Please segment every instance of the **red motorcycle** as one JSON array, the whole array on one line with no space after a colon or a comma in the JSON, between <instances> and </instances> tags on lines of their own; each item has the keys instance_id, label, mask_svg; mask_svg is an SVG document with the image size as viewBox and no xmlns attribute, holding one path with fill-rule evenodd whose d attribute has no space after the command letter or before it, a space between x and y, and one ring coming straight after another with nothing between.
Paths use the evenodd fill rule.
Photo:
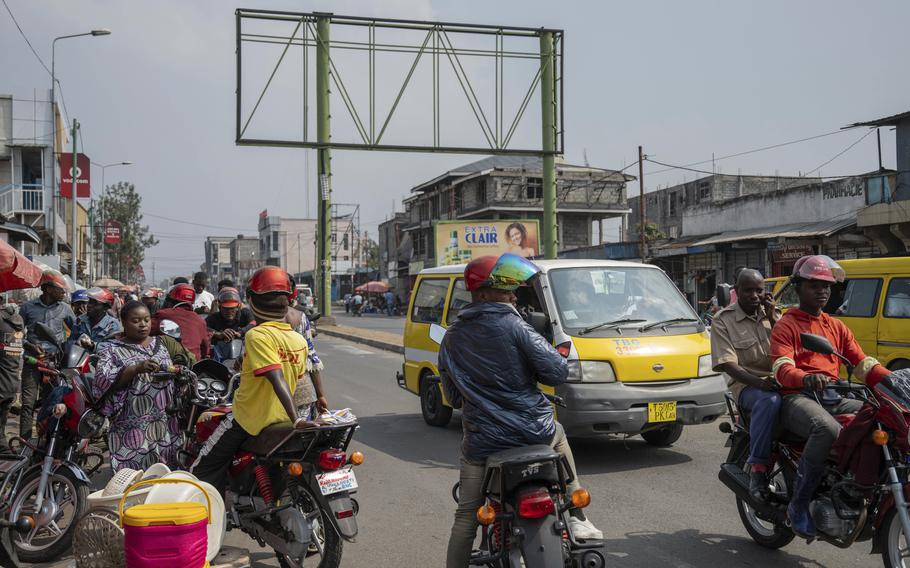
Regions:
<instances>
[{"instance_id":1,"label":"red motorcycle","mask_svg":"<svg viewBox=\"0 0 910 568\"><path fill-rule=\"evenodd\" d=\"M910 515L908 511L910 456L910 371L896 371L872 388L849 383L853 370L848 361L824 337L803 333L801 339L803 348L817 353L837 356L848 368L848 380L833 387L840 395L860 399L864 404L856 414L836 417L843 425L809 508L820 540L846 549L858 542L871 541L872 553L881 553L885 568L910 567ZM757 544L776 550L790 543L795 535L788 526L786 512L803 448L804 441L786 432L775 442L770 473L770 494L767 500L755 500L749 493L749 475L746 462L750 450L748 417L738 411L732 398L729 394L727 400L732 423L723 422L720 426L721 431L728 434L729 456L719 471L719 479L735 494L739 515L748 533Z\"/></svg>"}]
</instances>

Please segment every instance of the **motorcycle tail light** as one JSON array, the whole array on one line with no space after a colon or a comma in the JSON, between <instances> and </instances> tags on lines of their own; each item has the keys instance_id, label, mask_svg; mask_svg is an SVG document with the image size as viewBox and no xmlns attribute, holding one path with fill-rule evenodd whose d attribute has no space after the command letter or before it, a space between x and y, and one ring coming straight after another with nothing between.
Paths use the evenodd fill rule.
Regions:
<instances>
[{"instance_id":1,"label":"motorcycle tail light","mask_svg":"<svg viewBox=\"0 0 910 568\"><path fill-rule=\"evenodd\" d=\"M346 463L347 458L345 452L338 450L328 449L330 450L324 450L319 454L318 465L324 471L330 471L338 469Z\"/></svg>"},{"instance_id":2,"label":"motorcycle tail light","mask_svg":"<svg viewBox=\"0 0 910 568\"><path fill-rule=\"evenodd\" d=\"M523 518L530 519L537 519L545 517L555 512L555 507L553 499L547 490L541 489L520 496L518 502L518 515Z\"/></svg>"}]
</instances>

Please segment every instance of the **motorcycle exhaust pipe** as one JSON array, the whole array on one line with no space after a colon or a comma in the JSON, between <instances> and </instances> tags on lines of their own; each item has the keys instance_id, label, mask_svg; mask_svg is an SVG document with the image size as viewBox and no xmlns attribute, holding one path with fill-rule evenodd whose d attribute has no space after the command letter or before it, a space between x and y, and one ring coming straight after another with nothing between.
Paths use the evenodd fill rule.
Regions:
<instances>
[{"instance_id":1,"label":"motorcycle exhaust pipe","mask_svg":"<svg viewBox=\"0 0 910 568\"><path fill-rule=\"evenodd\" d=\"M751 496L749 490L749 477L740 467L733 463L726 463L721 465L718 475L719 480L732 491L738 497L744 501L754 510L768 520L777 523L783 523L787 517L784 509L767 503L755 501Z\"/></svg>"}]
</instances>

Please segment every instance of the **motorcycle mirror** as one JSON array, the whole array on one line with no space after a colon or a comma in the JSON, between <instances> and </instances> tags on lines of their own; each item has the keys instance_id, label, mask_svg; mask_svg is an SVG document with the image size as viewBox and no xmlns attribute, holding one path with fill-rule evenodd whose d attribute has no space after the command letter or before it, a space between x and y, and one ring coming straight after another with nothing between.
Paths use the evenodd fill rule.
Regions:
<instances>
[{"instance_id":1,"label":"motorcycle mirror","mask_svg":"<svg viewBox=\"0 0 910 568\"><path fill-rule=\"evenodd\" d=\"M430 339L436 343L440 345L446 333L446 329L438 324L431 324L429 332Z\"/></svg>"},{"instance_id":2,"label":"motorcycle mirror","mask_svg":"<svg viewBox=\"0 0 910 568\"><path fill-rule=\"evenodd\" d=\"M323 315L319 312L314 312L312 315L308 316L309 320L312 322L319 320L322 316Z\"/></svg>"},{"instance_id":3,"label":"motorcycle mirror","mask_svg":"<svg viewBox=\"0 0 910 568\"><path fill-rule=\"evenodd\" d=\"M801 343L804 348L810 351L825 355L832 355L836 354L833 345L824 337L809 333L800 333L800 339Z\"/></svg>"},{"instance_id":4,"label":"motorcycle mirror","mask_svg":"<svg viewBox=\"0 0 910 568\"><path fill-rule=\"evenodd\" d=\"M161 321L160 326L160 330L161 334L166 335L174 339L179 341L181 338L181 333L180 326L174 321L165 319Z\"/></svg>"},{"instance_id":5,"label":"motorcycle mirror","mask_svg":"<svg viewBox=\"0 0 910 568\"><path fill-rule=\"evenodd\" d=\"M60 344L55 335L52 329L46 324L42 322L35 323L35 332L38 337L43 340L53 344L59 349Z\"/></svg>"}]
</instances>

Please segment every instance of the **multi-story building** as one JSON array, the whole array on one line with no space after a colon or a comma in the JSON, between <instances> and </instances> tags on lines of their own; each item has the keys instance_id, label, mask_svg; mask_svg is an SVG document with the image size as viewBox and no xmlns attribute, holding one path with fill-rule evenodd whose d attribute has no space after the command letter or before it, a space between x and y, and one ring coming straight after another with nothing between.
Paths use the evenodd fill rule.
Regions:
<instances>
[{"instance_id":1,"label":"multi-story building","mask_svg":"<svg viewBox=\"0 0 910 568\"><path fill-rule=\"evenodd\" d=\"M231 261L231 244L235 237L219 236L207 236L205 243L205 261L203 271L209 275L210 280L216 282L225 278L233 278L233 269Z\"/></svg>"},{"instance_id":2,"label":"multi-story building","mask_svg":"<svg viewBox=\"0 0 910 568\"><path fill-rule=\"evenodd\" d=\"M402 301L406 300L408 267L412 253L412 242L403 230L404 225L408 222L409 217L407 213L398 212L390 219L380 224L378 228L379 232L378 242L379 248L379 274L380 280L387 281Z\"/></svg>"},{"instance_id":3,"label":"multi-story building","mask_svg":"<svg viewBox=\"0 0 910 568\"><path fill-rule=\"evenodd\" d=\"M69 251L69 234L64 216L69 210L69 201L58 197L57 216L52 216L51 200L54 196L55 154L62 147L66 130L60 123L59 111L49 103L49 92L39 90L32 99L23 99L8 95L0 95L0 214L12 222L30 228L33 234L38 234L38 243L32 236L16 231L10 231L11 238L22 237L14 241L21 252L31 255L39 255L50 249L55 228L60 250L64 252ZM54 119L58 121L56 141L54 137Z\"/></svg>"},{"instance_id":4,"label":"multi-story building","mask_svg":"<svg viewBox=\"0 0 910 568\"><path fill-rule=\"evenodd\" d=\"M238 235L230 242L229 249L230 261L232 278L237 286L242 288L256 270L265 264L261 257L261 251L259 239L253 236L249 237L242 235Z\"/></svg>"},{"instance_id":5,"label":"multi-story building","mask_svg":"<svg viewBox=\"0 0 910 568\"><path fill-rule=\"evenodd\" d=\"M543 214L542 160L536 157L495 156L483 159L446 172L435 178L412 188L412 195L403 201L407 217L401 229L411 241L412 252L409 263L409 273L412 278L423 268L441 264L444 259L437 259L434 226L435 222L449 220L484 220L517 219L541 222ZM637 178L612 170L573 165L557 159L557 202L558 250L589 246L602 240L604 221L613 218L624 219L629 210L626 200L626 183Z\"/></svg>"}]
</instances>

